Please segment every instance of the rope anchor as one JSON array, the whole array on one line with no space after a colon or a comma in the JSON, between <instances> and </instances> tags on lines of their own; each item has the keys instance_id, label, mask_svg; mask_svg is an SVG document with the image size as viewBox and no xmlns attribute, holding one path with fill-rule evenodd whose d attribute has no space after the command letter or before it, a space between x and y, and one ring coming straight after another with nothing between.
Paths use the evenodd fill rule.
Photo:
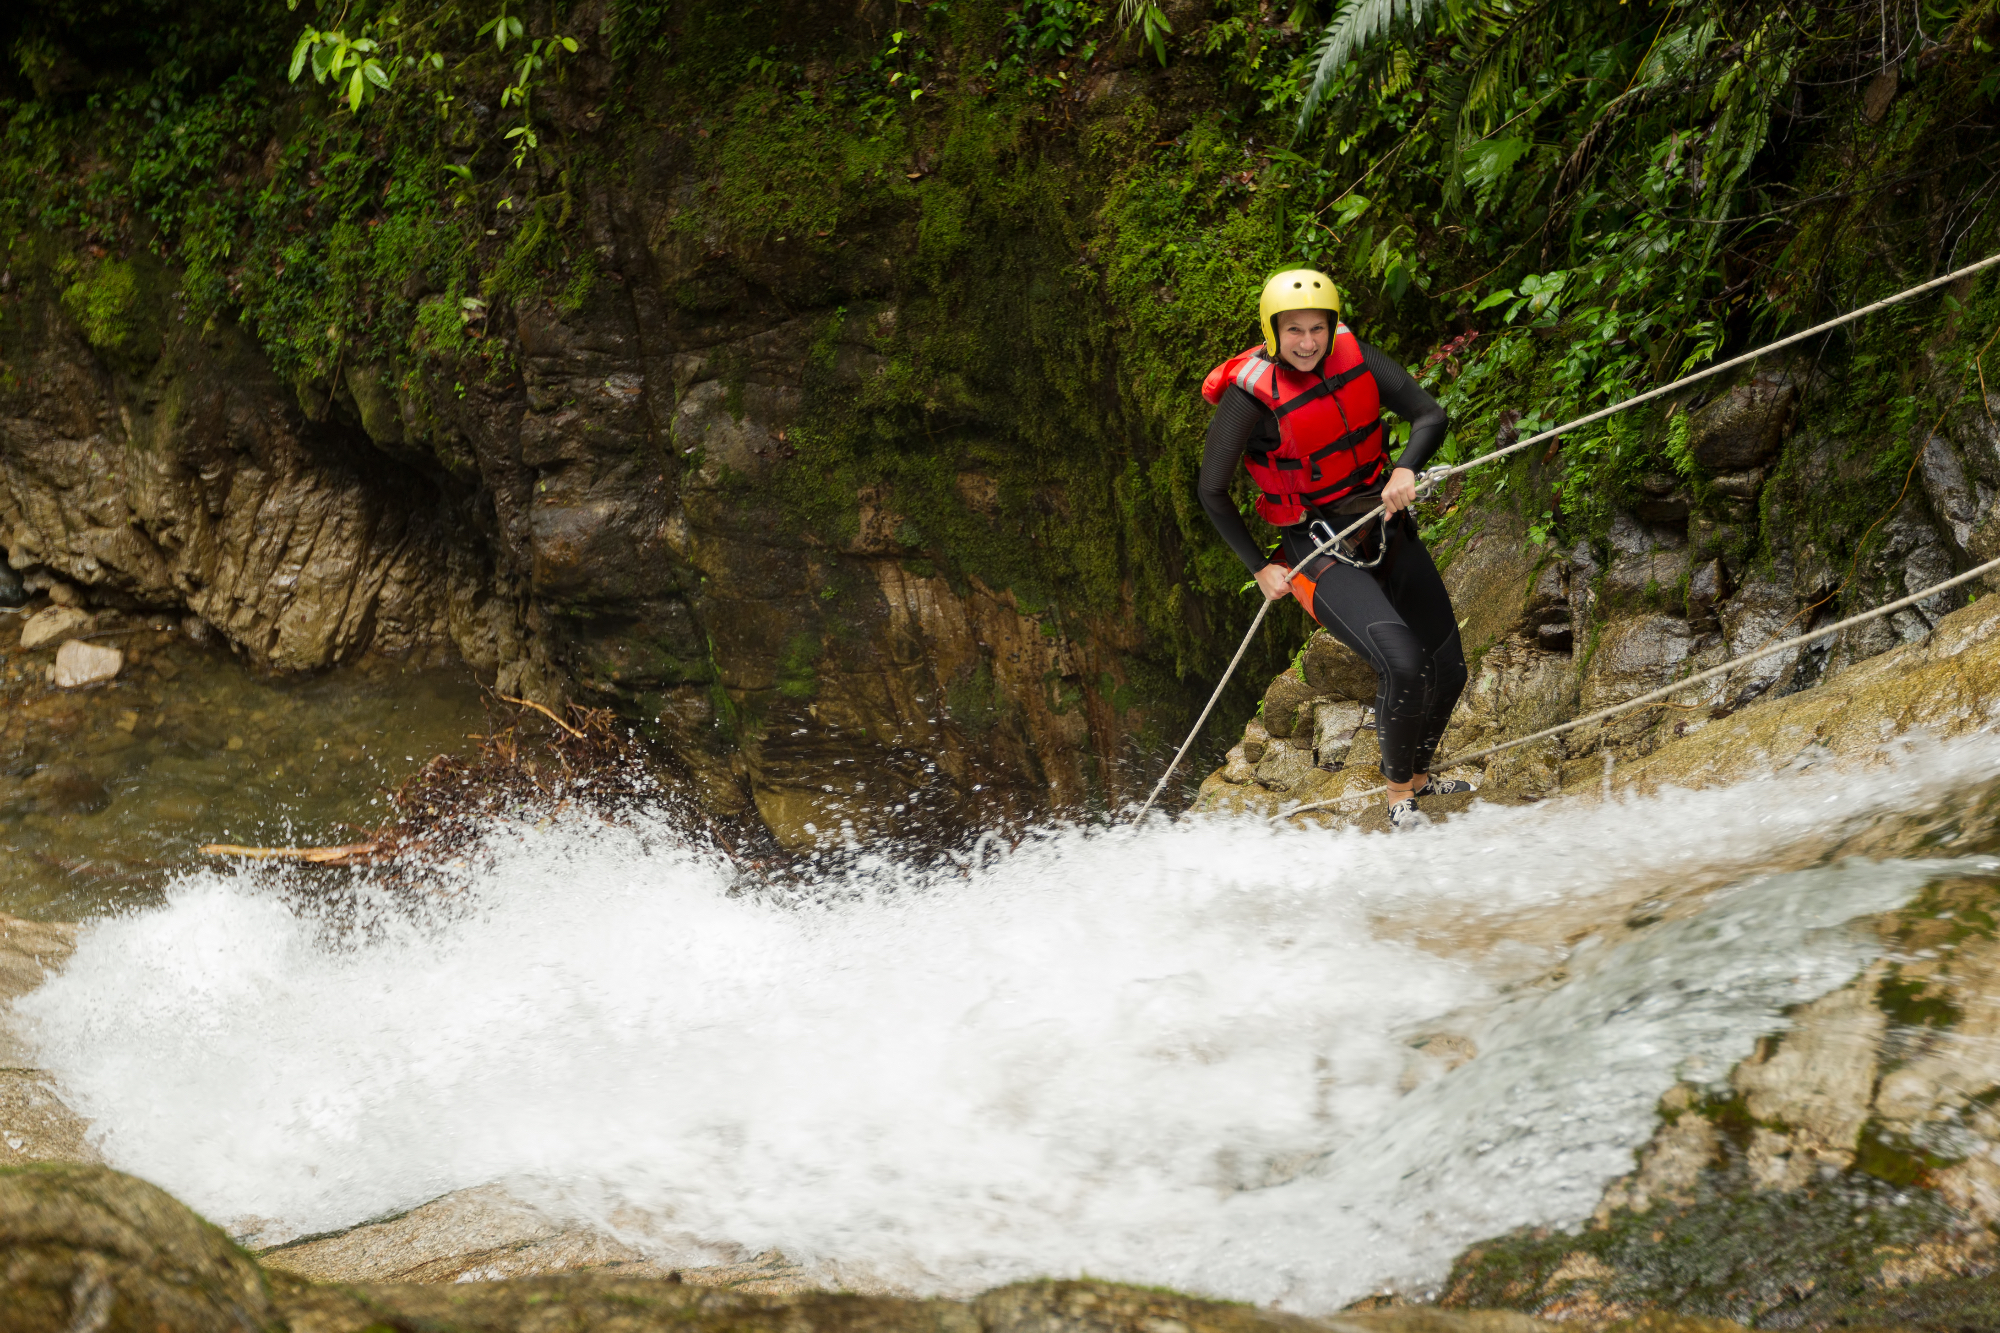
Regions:
<instances>
[{"instance_id":1,"label":"rope anchor","mask_svg":"<svg viewBox=\"0 0 2000 1333\"><path fill-rule=\"evenodd\" d=\"M2000 263L2000 252L1777 341L1542 432L1464 464L1426 471L1418 486L1420 498L1448 477L1470 471L1655 399L1690 384L1734 368ZM1746 662L1869 620L1961 584L2000 566L1998 559L1904 599L1777 646L1769 647L1608 710L1603 715L1636 707ZM1211 714L1273 603L1267 599L1261 606L1194 725L1131 822L1139 823L1149 813ZM1285 576L1288 583L1325 552L1386 512L1380 503L1347 528L1321 542ZM1584 725L1600 716L1592 717L1451 761L1454 765ZM1283 817L1326 805L1380 795L1380 788L1302 807Z\"/></svg>"}]
</instances>

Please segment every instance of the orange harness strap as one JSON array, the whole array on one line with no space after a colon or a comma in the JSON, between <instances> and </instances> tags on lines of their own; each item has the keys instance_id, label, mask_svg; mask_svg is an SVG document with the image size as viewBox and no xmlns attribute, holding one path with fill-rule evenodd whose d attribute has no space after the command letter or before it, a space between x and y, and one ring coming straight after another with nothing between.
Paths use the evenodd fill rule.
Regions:
<instances>
[{"instance_id":1,"label":"orange harness strap","mask_svg":"<svg viewBox=\"0 0 2000 1333\"><path fill-rule=\"evenodd\" d=\"M1291 594L1303 608L1310 619L1318 624L1314 608L1316 581L1302 573L1292 577L1289 585ZM1278 556L1273 555L1273 561L1288 569L1292 568L1289 562Z\"/></svg>"}]
</instances>

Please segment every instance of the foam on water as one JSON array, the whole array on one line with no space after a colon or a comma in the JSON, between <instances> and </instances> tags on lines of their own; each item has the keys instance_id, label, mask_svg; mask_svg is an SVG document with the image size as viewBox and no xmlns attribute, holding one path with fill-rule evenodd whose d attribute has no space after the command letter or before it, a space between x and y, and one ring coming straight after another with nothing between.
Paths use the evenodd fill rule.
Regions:
<instances>
[{"instance_id":1,"label":"foam on water","mask_svg":"<svg viewBox=\"0 0 2000 1333\"><path fill-rule=\"evenodd\" d=\"M731 894L729 866L657 824L506 829L457 906L416 920L383 907L372 933L338 935L256 874L194 873L174 884L166 906L91 924L65 971L16 1006L42 1055L114 1164L157 1182L207 1214L298 1234L345 1226L491 1181L682 1261L705 1244L769 1248L920 1290L961 1292L1036 1274L1091 1273L1321 1311L1383 1286L1424 1287L1467 1242L1523 1224L1579 1221L1652 1130L1656 1098L1678 1078L1718 1079L1790 1005L1844 984L1880 946L1851 920L1893 907L1951 862L1862 863L1758 877L1776 850L1937 804L1946 792L2000 778L2000 741L1982 738L1910 752L1865 774L1825 773L1614 804L1477 810L1414 838L1330 834L1211 819L1130 830L1055 829L967 870L866 861L796 895ZM1415 1047L1437 1033L1470 1041L1478 1057L1451 1071ZM1661 922L1633 934L1616 926L1634 901L1680 897Z\"/></svg>"}]
</instances>

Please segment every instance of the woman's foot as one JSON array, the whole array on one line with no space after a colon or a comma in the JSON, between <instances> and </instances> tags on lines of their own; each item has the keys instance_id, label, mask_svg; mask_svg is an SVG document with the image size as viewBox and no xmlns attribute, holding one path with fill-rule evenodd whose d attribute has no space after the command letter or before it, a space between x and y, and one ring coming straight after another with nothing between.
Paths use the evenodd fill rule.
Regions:
<instances>
[{"instance_id":1,"label":"woman's foot","mask_svg":"<svg viewBox=\"0 0 2000 1333\"><path fill-rule=\"evenodd\" d=\"M1473 783L1464 780L1427 777L1425 781L1416 787L1411 794L1413 798L1451 795L1475 792L1477 788Z\"/></svg>"},{"instance_id":2,"label":"woman's foot","mask_svg":"<svg viewBox=\"0 0 2000 1333\"><path fill-rule=\"evenodd\" d=\"M1414 796L1406 796L1390 804L1388 811L1388 820L1393 830L1400 833L1428 826L1431 821L1419 810Z\"/></svg>"}]
</instances>

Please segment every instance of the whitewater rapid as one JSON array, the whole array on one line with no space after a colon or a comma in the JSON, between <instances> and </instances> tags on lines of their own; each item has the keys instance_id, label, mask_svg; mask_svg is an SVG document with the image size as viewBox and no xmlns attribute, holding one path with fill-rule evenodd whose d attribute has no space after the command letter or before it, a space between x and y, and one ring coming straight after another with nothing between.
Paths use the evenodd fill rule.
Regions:
<instances>
[{"instance_id":1,"label":"whitewater rapid","mask_svg":"<svg viewBox=\"0 0 2000 1333\"><path fill-rule=\"evenodd\" d=\"M1578 1223L1653 1131L1656 1099L1677 1080L1717 1081L1794 1005L1847 983L1883 946L1857 919L1895 907L1938 873L1992 873L1993 861L1862 862L1760 875L1775 853L1937 805L1949 793L2000 779L2000 740L1918 747L1864 773L1798 772L1728 789L1609 802L1478 809L1409 838L1296 830L1237 819L1051 830L960 864L862 857L796 891L746 892L726 859L692 846L663 820L496 828L492 861L438 909L414 914L363 893L367 930L335 929L269 871L188 873L160 907L89 923L63 972L16 1004L16 1016L110 1162L162 1185L213 1219L272 1237L334 1230L489 1182L672 1261L767 1249L916 1291L961 1293L1028 1276L1091 1274L1321 1312L1378 1289L1425 1290L1469 1242L1523 1225Z\"/></svg>"}]
</instances>

